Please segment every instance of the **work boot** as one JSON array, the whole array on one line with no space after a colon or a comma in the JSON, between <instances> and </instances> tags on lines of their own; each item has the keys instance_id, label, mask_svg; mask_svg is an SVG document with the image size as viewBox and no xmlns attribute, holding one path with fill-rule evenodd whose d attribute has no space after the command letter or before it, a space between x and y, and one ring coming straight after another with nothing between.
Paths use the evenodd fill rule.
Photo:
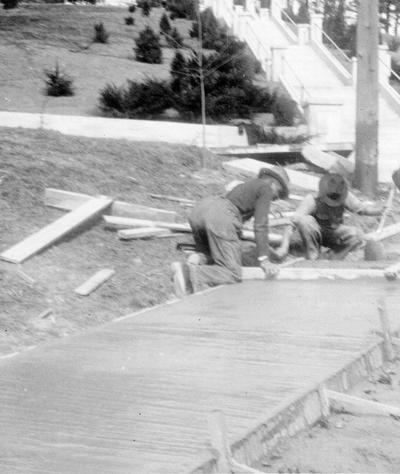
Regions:
<instances>
[{"instance_id":1,"label":"work boot","mask_svg":"<svg viewBox=\"0 0 400 474\"><path fill-rule=\"evenodd\" d=\"M179 262L173 262L171 265L171 269L173 273L172 277L175 295L179 298L183 298L192 292L192 287L190 279L189 270L187 265L183 263Z\"/></svg>"},{"instance_id":2,"label":"work boot","mask_svg":"<svg viewBox=\"0 0 400 474\"><path fill-rule=\"evenodd\" d=\"M187 258L187 263L194 265L205 265L209 263L207 256L203 253L199 252L192 252Z\"/></svg>"}]
</instances>

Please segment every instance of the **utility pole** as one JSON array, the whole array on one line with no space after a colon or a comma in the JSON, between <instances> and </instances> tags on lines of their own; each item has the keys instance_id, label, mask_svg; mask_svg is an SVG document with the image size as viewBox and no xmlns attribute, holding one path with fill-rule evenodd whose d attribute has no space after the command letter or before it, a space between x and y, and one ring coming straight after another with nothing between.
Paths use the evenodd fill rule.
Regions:
<instances>
[{"instance_id":1,"label":"utility pole","mask_svg":"<svg viewBox=\"0 0 400 474\"><path fill-rule=\"evenodd\" d=\"M199 73L200 83L201 105L202 134L202 139L201 156L202 158L201 167L205 169L207 160L206 158L207 154L206 149L206 119L205 96L203 64L202 39L202 22L200 8L200 0L195 0L196 4L197 19L198 27L198 55Z\"/></svg>"},{"instance_id":2,"label":"utility pole","mask_svg":"<svg viewBox=\"0 0 400 474\"><path fill-rule=\"evenodd\" d=\"M357 28L357 57L358 61L357 72L356 115L356 156L354 185L364 193L371 197L375 196L378 179L378 109L379 97L378 90L379 86L378 73L379 17L378 0L361 0L359 4Z\"/></svg>"}]
</instances>

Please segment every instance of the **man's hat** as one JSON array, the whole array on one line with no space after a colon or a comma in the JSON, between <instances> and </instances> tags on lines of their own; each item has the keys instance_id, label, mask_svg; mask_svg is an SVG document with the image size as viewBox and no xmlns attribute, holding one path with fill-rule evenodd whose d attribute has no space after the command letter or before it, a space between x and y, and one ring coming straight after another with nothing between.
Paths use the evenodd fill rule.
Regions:
<instances>
[{"instance_id":1,"label":"man's hat","mask_svg":"<svg viewBox=\"0 0 400 474\"><path fill-rule=\"evenodd\" d=\"M267 176L271 177L277 180L281 186L282 190L280 193L280 199L286 199L289 195L289 186L288 188L289 181L289 177L283 167L278 166L274 166L271 168L261 168L258 174L258 178L263 178Z\"/></svg>"},{"instance_id":2,"label":"man's hat","mask_svg":"<svg viewBox=\"0 0 400 474\"><path fill-rule=\"evenodd\" d=\"M320 180L319 185L319 196L321 200L329 206L334 207L341 205L345 202L348 192L348 186L346 181L342 175L335 173L328 173L323 176Z\"/></svg>"}]
</instances>

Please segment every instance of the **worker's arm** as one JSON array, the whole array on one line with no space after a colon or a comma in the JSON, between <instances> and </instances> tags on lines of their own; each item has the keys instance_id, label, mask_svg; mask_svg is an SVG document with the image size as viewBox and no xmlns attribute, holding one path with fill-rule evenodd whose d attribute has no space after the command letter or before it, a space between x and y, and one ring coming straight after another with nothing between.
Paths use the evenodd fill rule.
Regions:
<instances>
[{"instance_id":1,"label":"worker's arm","mask_svg":"<svg viewBox=\"0 0 400 474\"><path fill-rule=\"evenodd\" d=\"M314 196L311 194L305 196L303 200L300 203L294 214L291 218L291 225L285 227L282 238L282 243L277 249L273 250L274 260L279 261L283 260L287 255L289 253L289 249L291 237L295 229L298 219L303 216L312 214L316 208L316 202Z\"/></svg>"},{"instance_id":2,"label":"worker's arm","mask_svg":"<svg viewBox=\"0 0 400 474\"><path fill-rule=\"evenodd\" d=\"M364 202L360 200L353 194L349 192L346 198L345 203L345 208L350 211L357 214L374 216L382 214L383 210L382 205L375 203L368 202Z\"/></svg>"}]
</instances>

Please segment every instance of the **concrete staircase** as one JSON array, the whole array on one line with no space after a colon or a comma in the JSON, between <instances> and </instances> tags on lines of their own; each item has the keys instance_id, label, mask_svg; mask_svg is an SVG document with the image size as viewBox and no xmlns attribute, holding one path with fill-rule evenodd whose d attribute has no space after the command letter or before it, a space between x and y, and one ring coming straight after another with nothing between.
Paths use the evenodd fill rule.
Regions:
<instances>
[{"instance_id":1,"label":"concrete staircase","mask_svg":"<svg viewBox=\"0 0 400 474\"><path fill-rule=\"evenodd\" d=\"M322 14L312 13L310 24L301 25L282 20L283 0L271 0L269 9L257 7L257 0L246 0L246 7L232 5L234 0L203 0L203 7L211 7L218 18L224 21L234 34L240 39L246 42L259 60L268 80L280 81L298 105L306 118L314 142L333 143L355 143L355 81L356 61L345 57L340 50L325 45L328 40L322 30ZM400 127L400 96L389 86L390 60L388 52L382 48L380 52L379 147L379 181L390 181L392 171L400 166L400 134L396 133Z\"/></svg>"}]
</instances>

